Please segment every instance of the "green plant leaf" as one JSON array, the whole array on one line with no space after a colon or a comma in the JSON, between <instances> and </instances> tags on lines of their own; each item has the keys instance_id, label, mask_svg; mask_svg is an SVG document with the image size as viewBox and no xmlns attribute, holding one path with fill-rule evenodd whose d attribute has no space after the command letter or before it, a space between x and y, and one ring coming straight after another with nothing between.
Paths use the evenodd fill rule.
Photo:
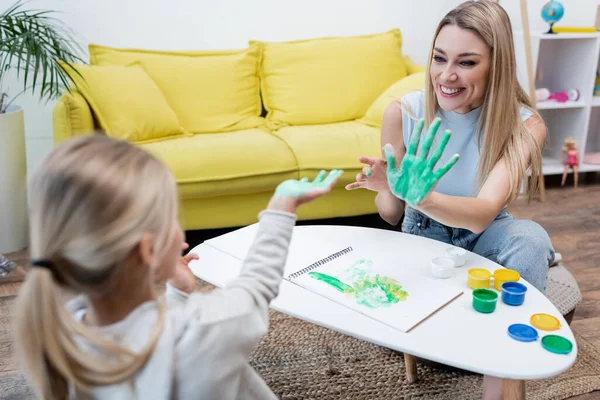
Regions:
<instances>
[{"instance_id":1,"label":"green plant leaf","mask_svg":"<svg viewBox=\"0 0 600 400\"><path fill-rule=\"evenodd\" d=\"M49 10L25 10L23 1L20 0L6 10L0 13L0 84L4 75L11 70L15 70L18 79L22 78L24 91L30 90L33 95L39 92L40 99L50 100L59 97L65 89L70 91L73 81L70 74L58 62L86 64L78 54L83 52L66 26L52 16L56 12ZM81 76L77 70L71 67L71 69Z\"/></svg>"}]
</instances>

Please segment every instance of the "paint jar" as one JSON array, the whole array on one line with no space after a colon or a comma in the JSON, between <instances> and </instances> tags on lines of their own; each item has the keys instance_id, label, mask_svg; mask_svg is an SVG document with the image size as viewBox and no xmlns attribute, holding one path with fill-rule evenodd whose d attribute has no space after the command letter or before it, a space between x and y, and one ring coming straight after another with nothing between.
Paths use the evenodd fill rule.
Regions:
<instances>
[{"instance_id":1,"label":"paint jar","mask_svg":"<svg viewBox=\"0 0 600 400\"><path fill-rule=\"evenodd\" d=\"M488 289L480 288L476 289L472 292L473 298L473 308L477 311L481 313L491 313L495 310L497 301L498 295L495 291Z\"/></svg>"},{"instance_id":2,"label":"paint jar","mask_svg":"<svg viewBox=\"0 0 600 400\"><path fill-rule=\"evenodd\" d=\"M527 290L527 288L524 284L517 282L506 282L502 284L502 300L505 304L513 306L519 306L523 304Z\"/></svg>"},{"instance_id":3,"label":"paint jar","mask_svg":"<svg viewBox=\"0 0 600 400\"><path fill-rule=\"evenodd\" d=\"M431 260L431 271L434 276L438 278L444 279L450 277L453 272L454 264L452 260L448 258L444 257L438 257Z\"/></svg>"},{"instance_id":4,"label":"paint jar","mask_svg":"<svg viewBox=\"0 0 600 400\"><path fill-rule=\"evenodd\" d=\"M473 268L468 271L468 286L472 289L484 288L488 288L490 284L491 274L488 270L481 268Z\"/></svg>"},{"instance_id":5,"label":"paint jar","mask_svg":"<svg viewBox=\"0 0 600 400\"><path fill-rule=\"evenodd\" d=\"M520 274L516 271L508 269L499 269L494 271L493 277L494 279L494 286L498 291L502 291L502 284L506 282L517 282L520 278Z\"/></svg>"},{"instance_id":6,"label":"paint jar","mask_svg":"<svg viewBox=\"0 0 600 400\"><path fill-rule=\"evenodd\" d=\"M466 255L467 253L465 249L458 247L450 247L446 249L445 253L446 257L452 260L454 264L455 267L459 267L464 265L466 261Z\"/></svg>"}]
</instances>

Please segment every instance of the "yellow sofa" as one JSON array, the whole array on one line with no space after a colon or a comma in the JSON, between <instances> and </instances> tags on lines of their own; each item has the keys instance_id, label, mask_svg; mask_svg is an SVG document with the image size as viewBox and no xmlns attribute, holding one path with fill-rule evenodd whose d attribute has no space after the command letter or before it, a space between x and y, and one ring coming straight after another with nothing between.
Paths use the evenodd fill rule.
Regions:
<instances>
[{"instance_id":1,"label":"yellow sofa","mask_svg":"<svg viewBox=\"0 0 600 400\"><path fill-rule=\"evenodd\" d=\"M181 199L181 220L185 230L242 226L256 221L256 215L266 205L276 186L286 179L312 178L322 169L341 169L345 171L330 195L302 208L298 216L300 220L362 215L375 212L374 193L366 190L346 191L343 186L353 181L362 167L358 160L359 155L380 156L380 130L382 113L389 102L411 90L424 88L424 68L415 64L402 53L402 37L398 29L373 35L322 38L280 43L250 41L247 49L228 51L159 51L113 48L93 44L89 45L90 65L64 66L76 82L77 90L65 91L53 110L54 138L57 144L71 137L100 131L110 136L131 141L162 159L175 175Z\"/></svg>"}]
</instances>

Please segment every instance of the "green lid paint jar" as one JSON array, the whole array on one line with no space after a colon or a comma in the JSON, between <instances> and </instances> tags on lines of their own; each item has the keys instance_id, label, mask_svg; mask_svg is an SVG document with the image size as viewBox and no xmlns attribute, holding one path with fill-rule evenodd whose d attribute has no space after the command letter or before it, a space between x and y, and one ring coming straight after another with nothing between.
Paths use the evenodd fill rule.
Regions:
<instances>
[{"instance_id":1,"label":"green lid paint jar","mask_svg":"<svg viewBox=\"0 0 600 400\"><path fill-rule=\"evenodd\" d=\"M490 313L494 312L497 304L498 295L495 291L488 289L483 288L479 288L472 291L473 299L473 308L477 311L481 313Z\"/></svg>"}]
</instances>

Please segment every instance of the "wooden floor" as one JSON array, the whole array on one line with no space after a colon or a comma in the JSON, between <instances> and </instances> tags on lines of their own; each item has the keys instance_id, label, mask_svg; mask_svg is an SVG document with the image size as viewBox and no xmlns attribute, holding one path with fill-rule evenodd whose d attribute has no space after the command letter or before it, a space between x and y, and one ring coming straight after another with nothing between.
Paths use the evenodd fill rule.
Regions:
<instances>
[{"instance_id":1,"label":"wooden floor","mask_svg":"<svg viewBox=\"0 0 600 400\"><path fill-rule=\"evenodd\" d=\"M517 200L509 209L516 217L531 219L539 223L548 231L556 251L561 253L565 264L579 283L583 296L583 302L578 306L571 328L591 342L600 350L600 174L589 174L581 177L580 187L576 189L569 187L559 187L559 181L554 177L547 178L547 198L545 202L534 201L529 204L524 200ZM13 399L30 398L30 391L18 372L11 356L13 347L10 336L11 307L25 271L21 268L0 280L0 399ZM360 218L328 220L327 223L334 223L385 227L377 216L369 216ZM192 246L201 242L206 238L221 234L224 230L215 231L189 232L187 238ZM27 263L27 252L9 254L8 257L24 265ZM600 391L572 398L576 400L585 400L600 399ZM572 184L572 178L567 182Z\"/></svg>"}]
</instances>

